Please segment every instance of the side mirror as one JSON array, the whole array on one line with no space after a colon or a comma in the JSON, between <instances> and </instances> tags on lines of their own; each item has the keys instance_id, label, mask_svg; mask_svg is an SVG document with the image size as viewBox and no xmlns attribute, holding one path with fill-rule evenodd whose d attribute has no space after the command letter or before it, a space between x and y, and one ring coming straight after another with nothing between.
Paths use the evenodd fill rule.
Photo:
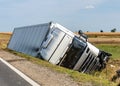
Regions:
<instances>
[{"instance_id":1,"label":"side mirror","mask_svg":"<svg viewBox=\"0 0 120 86\"><path fill-rule=\"evenodd\" d=\"M79 36L80 34L84 34L82 30L79 30L78 32Z\"/></svg>"},{"instance_id":2,"label":"side mirror","mask_svg":"<svg viewBox=\"0 0 120 86\"><path fill-rule=\"evenodd\" d=\"M80 39L81 38L86 41L87 41L88 37L87 35L82 32L82 30L79 30L78 33L80 35Z\"/></svg>"}]
</instances>

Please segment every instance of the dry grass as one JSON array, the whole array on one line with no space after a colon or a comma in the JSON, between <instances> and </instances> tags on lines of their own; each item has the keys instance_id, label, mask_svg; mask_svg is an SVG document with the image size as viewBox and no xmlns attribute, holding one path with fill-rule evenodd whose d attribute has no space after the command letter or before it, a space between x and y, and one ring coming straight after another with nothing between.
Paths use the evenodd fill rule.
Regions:
<instances>
[{"instance_id":1,"label":"dry grass","mask_svg":"<svg viewBox=\"0 0 120 86\"><path fill-rule=\"evenodd\" d=\"M11 33L0 33L0 49L2 49L6 48L10 38L11 37Z\"/></svg>"},{"instance_id":2,"label":"dry grass","mask_svg":"<svg viewBox=\"0 0 120 86\"><path fill-rule=\"evenodd\" d=\"M88 38L89 42L97 44L120 44L120 38L107 38L109 37L105 38L98 37L96 38L89 38L89 40Z\"/></svg>"},{"instance_id":3,"label":"dry grass","mask_svg":"<svg viewBox=\"0 0 120 86\"><path fill-rule=\"evenodd\" d=\"M0 34L11 35L12 35L12 32L0 32Z\"/></svg>"},{"instance_id":4,"label":"dry grass","mask_svg":"<svg viewBox=\"0 0 120 86\"><path fill-rule=\"evenodd\" d=\"M119 44L120 42L120 32L101 32L103 33L99 32L87 32L84 34L88 35L89 40L88 38L89 42L97 44Z\"/></svg>"}]
</instances>

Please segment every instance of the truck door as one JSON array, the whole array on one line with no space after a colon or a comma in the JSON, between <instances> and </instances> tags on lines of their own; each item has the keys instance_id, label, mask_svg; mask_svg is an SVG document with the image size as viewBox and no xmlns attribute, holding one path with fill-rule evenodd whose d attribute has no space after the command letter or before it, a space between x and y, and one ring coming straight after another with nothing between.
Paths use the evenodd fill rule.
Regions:
<instances>
[{"instance_id":1,"label":"truck door","mask_svg":"<svg viewBox=\"0 0 120 86\"><path fill-rule=\"evenodd\" d=\"M55 29L57 28L54 29L51 31L49 33L46 38L46 39L42 44L41 50L40 51L40 55L41 53L42 58L49 61L52 56L55 52L58 47L63 39L65 35L66 34L59 29Z\"/></svg>"}]
</instances>

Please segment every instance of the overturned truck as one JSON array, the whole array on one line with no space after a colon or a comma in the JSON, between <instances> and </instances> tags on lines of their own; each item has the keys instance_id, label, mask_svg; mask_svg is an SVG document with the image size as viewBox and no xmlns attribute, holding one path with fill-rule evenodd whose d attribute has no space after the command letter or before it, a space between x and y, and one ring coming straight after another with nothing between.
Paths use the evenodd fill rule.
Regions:
<instances>
[{"instance_id":1,"label":"overturned truck","mask_svg":"<svg viewBox=\"0 0 120 86\"><path fill-rule=\"evenodd\" d=\"M100 50L87 41L87 36L80 31L79 34L80 35L77 35L59 24L51 22L49 23L41 24L29 26L15 28L11 38L8 45L8 48L12 50L20 52L26 54L46 60L51 63L57 65L58 65L71 69L79 71L85 73L90 73L94 71L98 71L104 69L108 61L111 54L108 53L101 50Z\"/></svg>"}]
</instances>

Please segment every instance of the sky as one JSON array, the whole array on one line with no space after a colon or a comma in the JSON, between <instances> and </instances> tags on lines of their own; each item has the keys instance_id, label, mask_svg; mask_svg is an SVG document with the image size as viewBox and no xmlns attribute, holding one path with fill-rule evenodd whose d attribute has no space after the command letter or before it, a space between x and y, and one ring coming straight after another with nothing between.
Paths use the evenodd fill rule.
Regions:
<instances>
[{"instance_id":1,"label":"sky","mask_svg":"<svg viewBox=\"0 0 120 86\"><path fill-rule=\"evenodd\" d=\"M109 32L112 30L110 29L116 28L119 33L120 31L120 0L0 0L0 32L11 32L13 31L15 27L19 27L23 26L32 25L38 24L47 23L51 21L58 23L65 27L74 32L81 30L83 30L85 33L86 31L93 32L100 32L100 30L103 30L105 32Z\"/></svg>"}]
</instances>

